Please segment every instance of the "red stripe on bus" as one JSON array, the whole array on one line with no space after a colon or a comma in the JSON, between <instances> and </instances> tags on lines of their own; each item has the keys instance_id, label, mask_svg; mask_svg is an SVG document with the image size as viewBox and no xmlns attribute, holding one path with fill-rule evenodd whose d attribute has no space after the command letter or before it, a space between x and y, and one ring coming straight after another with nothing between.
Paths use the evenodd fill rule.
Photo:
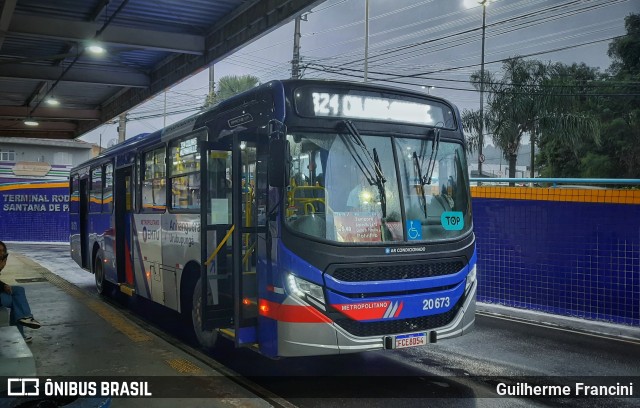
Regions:
<instances>
[{"instance_id":1,"label":"red stripe on bus","mask_svg":"<svg viewBox=\"0 0 640 408\"><path fill-rule=\"evenodd\" d=\"M398 317L399 316L401 311L403 308L403 303L405 302L400 302L400 303L395 314L394 313L394 317Z\"/></svg>"},{"instance_id":2,"label":"red stripe on bus","mask_svg":"<svg viewBox=\"0 0 640 408\"><path fill-rule=\"evenodd\" d=\"M269 301L264 299L260 299L259 304L259 309L260 315L279 321L295 323L331 323L331 320L311 306L285 305Z\"/></svg>"},{"instance_id":3,"label":"red stripe on bus","mask_svg":"<svg viewBox=\"0 0 640 408\"><path fill-rule=\"evenodd\" d=\"M130 285L134 285L133 268L133 266L131 262L131 253L129 247L128 242L125 238L125 276L126 282Z\"/></svg>"}]
</instances>

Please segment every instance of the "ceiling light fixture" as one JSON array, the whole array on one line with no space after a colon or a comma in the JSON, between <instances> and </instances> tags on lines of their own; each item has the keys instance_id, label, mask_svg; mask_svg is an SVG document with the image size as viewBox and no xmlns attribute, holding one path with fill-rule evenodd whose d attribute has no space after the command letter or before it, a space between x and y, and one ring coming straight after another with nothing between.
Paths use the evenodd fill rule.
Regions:
<instances>
[{"instance_id":1,"label":"ceiling light fixture","mask_svg":"<svg viewBox=\"0 0 640 408\"><path fill-rule=\"evenodd\" d=\"M55 98L54 96L51 96L46 99L46 103L51 106L58 106L60 105L60 101Z\"/></svg>"},{"instance_id":2,"label":"ceiling light fixture","mask_svg":"<svg viewBox=\"0 0 640 408\"><path fill-rule=\"evenodd\" d=\"M28 118L23 121L24 125L29 126L38 126L39 124L39 122L31 118Z\"/></svg>"},{"instance_id":3,"label":"ceiling light fixture","mask_svg":"<svg viewBox=\"0 0 640 408\"><path fill-rule=\"evenodd\" d=\"M90 44L86 49L93 54L99 55L104 53L107 51L103 47L97 44Z\"/></svg>"}]
</instances>

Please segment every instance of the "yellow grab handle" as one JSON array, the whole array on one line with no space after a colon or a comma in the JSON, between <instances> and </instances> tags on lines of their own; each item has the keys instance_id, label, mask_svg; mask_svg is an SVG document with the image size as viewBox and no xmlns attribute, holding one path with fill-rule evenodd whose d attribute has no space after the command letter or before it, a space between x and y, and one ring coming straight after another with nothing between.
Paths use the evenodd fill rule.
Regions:
<instances>
[{"instance_id":1,"label":"yellow grab handle","mask_svg":"<svg viewBox=\"0 0 640 408\"><path fill-rule=\"evenodd\" d=\"M231 235L234 230L235 226L236 225L232 225L230 229L223 239L212 254L210 256L205 263L207 267L215 257L220 250L227 241Z\"/></svg>"}]
</instances>

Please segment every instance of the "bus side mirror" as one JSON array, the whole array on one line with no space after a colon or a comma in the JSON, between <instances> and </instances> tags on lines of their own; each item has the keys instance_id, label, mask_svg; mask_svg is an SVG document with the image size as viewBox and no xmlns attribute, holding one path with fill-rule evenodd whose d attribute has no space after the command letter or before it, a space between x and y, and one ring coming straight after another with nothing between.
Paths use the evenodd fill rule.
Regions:
<instances>
[{"instance_id":1,"label":"bus side mirror","mask_svg":"<svg viewBox=\"0 0 640 408\"><path fill-rule=\"evenodd\" d=\"M269 144L268 174L269 184L274 187L283 188L286 184L285 180L288 179L290 157L289 142L284 139L272 139Z\"/></svg>"}]
</instances>

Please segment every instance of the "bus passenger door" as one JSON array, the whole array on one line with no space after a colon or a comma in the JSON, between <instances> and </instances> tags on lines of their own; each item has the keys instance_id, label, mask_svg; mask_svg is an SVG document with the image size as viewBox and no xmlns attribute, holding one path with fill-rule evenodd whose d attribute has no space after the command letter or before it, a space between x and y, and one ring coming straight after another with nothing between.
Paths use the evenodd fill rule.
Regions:
<instances>
[{"instance_id":1,"label":"bus passenger door","mask_svg":"<svg viewBox=\"0 0 640 408\"><path fill-rule=\"evenodd\" d=\"M263 205L256 205L256 187L265 185L261 178L265 173L259 169L266 168L266 159L258 163L259 151L255 141L240 135L235 135L223 143L207 143L207 148L202 150L207 159L201 164L202 178L209 188L203 189L202 214L202 275L209 283L206 303L202 311L205 328L219 328L223 334L234 339L236 346L251 346L257 343L258 300L257 239L259 232L266 233L266 199ZM259 196L266 198L266 193Z\"/></svg>"},{"instance_id":2,"label":"bus passenger door","mask_svg":"<svg viewBox=\"0 0 640 408\"><path fill-rule=\"evenodd\" d=\"M88 178L80 178L80 186L79 221L81 254L82 266L85 268L92 269L89 259L88 252L89 243L88 222L89 215L88 204L89 199L88 182Z\"/></svg>"},{"instance_id":3,"label":"bus passenger door","mask_svg":"<svg viewBox=\"0 0 640 408\"><path fill-rule=\"evenodd\" d=\"M266 235L266 201L267 195L266 165L267 137L261 145L255 131L234 136L234 161L235 179L239 179L240 191L234 190L234 201L241 203L234 207L233 220L234 225L239 226L234 232L234 269L236 273L235 291L236 301L235 317L236 345L258 345L258 307L260 298L259 287L266 287L266 282L260 282L265 279L264 262L259 262L259 247L264 248L264 239ZM262 245L257 241L262 237Z\"/></svg>"},{"instance_id":4,"label":"bus passenger door","mask_svg":"<svg viewBox=\"0 0 640 408\"><path fill-rule=\"evenodd\" d=\"M134 285L132 263L132 246L131 227L133 208L133 191L132 166L115 170L115 212L114 217L115 221L116 261L118 283L124 284L132 289Z\"/></svg>"},{"instance_id":5,"label":"bus passenger door","mask_svg":"<svg viewBox=\"0 0 640 408\"><path fill-rule=\"evenodd\" d=\"M201 284L202 296L206 301L201 302L202 330L208 330L233 328L234 307L233 296L232 244L234 227L232 221L233 198L232 179L232 151L230 147L219 143L212 143L202 141L200 165L201 175L201 268L200 281L207 284Z\"/></svg>"}]
</instances>

